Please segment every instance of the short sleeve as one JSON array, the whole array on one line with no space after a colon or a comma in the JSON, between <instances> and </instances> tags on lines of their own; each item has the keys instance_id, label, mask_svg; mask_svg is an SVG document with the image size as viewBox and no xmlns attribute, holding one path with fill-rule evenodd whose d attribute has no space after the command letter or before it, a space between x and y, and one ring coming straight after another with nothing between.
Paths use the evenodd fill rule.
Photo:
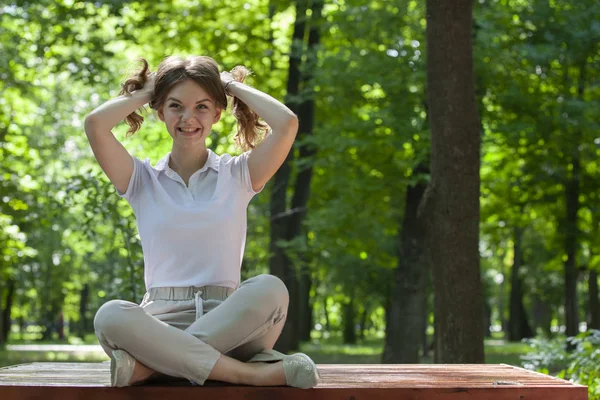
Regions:
<instances>
[{"instance_id":1,"label":"short sleeve","mask_svg":"<svg viewBox=\"0 0 600 400\"><path fill-rule=\"evenodd\" d=\"M132 156L134 163L134 168L127 189L125 193L121 193L118 189L116 191L119 196L124 198L131 204L132 201L137 195L141 189L142 183L142 173L144 166L144 162L136 157Z\"/></svg>"},{"instance_id":2,"label":"short sleeve","mask_svg":"<svg viewBox=\"0 0 600 400\"><path fill-rule=\"evenodd\" d=\"M264 185L257 191L253 191L248 164L248 158L250 154L250 150L238 156L233 157L232 172L233 177L239 182L243 189L253 196L259 193L264 189Z\"/></svg>"}]
</instances>

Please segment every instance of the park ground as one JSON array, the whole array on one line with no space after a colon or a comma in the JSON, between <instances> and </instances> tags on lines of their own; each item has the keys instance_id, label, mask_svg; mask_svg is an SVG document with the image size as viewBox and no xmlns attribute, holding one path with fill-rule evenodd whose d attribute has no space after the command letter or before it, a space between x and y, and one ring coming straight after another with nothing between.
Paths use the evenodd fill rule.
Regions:
<instances>
[{"instance_id":1,"label":"park ground","mask_svg":"<svg viewBox=\"0 0 600 400\"><path fill-rule=\"evenodd\" d=\"M83 340L76 338L61 342L57 341L46 342L22 340L13 340L4 349L0 349L0 367L33 362L103 362L109 359L98 344L95 336L89 335ZM362 341L354 345L343 344L339 338L322 339L302 344L300 350L311 356L316 363L321 364L379 364L384 343L383 338L373 337ZM528 344L507 342L501 339L487 339L485 343L486 364L498 364L502 363L521 367L522 363L520 357L532 350ZM422 357L421 364L433 363L432 356Z\"/></svg>"}]
</instances>

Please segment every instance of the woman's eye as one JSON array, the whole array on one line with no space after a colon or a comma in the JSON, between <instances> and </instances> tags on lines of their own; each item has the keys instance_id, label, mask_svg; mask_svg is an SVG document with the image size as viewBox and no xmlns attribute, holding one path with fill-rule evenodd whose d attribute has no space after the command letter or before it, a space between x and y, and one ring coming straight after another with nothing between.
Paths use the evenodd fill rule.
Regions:
<instances>
[{"instance_id":1,"label":"woman's eye","mask_svg":"<svg viewBox=\"0 0 600 400\"><path fill-rule=\"evenodd\" d=\"M170 105L171 108L178 107L179 107L179 104L174 103ZM199 105L198 108L208 108L204 105Z\"/></svg>"}]
</instances>

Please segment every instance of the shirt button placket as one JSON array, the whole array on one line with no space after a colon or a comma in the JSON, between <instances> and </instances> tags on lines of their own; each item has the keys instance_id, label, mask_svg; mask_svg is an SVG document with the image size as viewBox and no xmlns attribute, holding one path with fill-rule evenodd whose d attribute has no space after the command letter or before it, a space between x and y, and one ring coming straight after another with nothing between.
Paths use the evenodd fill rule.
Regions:
<instances>
[{"instance_id":1,"label":"shirt button placket","mask_svg":"<svg viewBox=\"0 0 600 400\"><path fill-rule=\"evenodd\" d=\"M189 185L187 188L187 194L189 201L189 203L193 203L195 199L194 192L194 185L192 180L191 178L188 184Z\"/></svg>"}]
</instances>

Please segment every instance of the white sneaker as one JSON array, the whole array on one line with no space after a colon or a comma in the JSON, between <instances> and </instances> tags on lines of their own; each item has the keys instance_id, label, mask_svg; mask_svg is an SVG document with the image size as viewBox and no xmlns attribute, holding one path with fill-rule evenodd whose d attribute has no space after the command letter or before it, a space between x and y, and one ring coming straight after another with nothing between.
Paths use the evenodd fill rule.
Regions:
<instances>
[{"instance_id":1,"label":"white sneaker","mask_svg":"<svg viewBox=\"0 0 600 400\"><path fill-rule=\"evenodd\" d=\"M132 376L136 361L130 354L123 350L113 350L111 360L111 387L121 387L130 386L129 382Z\"/></svg>"},{"instance_id":2,"label":"white sneaker","mask_svg":"<svg viewBox=\"0 0 600 400\"><path fill-rule=\"evenodd\" d=\"M315 387L318 383L320 376L316 364L311 360L309 356L303 353L296 353L292 355L286 355L274 350L271 349L267 350L263 350L247 362L271 362L281 360L283 361L283 367L287 385L303 389Z\"/></svg>"}]
</instances>

